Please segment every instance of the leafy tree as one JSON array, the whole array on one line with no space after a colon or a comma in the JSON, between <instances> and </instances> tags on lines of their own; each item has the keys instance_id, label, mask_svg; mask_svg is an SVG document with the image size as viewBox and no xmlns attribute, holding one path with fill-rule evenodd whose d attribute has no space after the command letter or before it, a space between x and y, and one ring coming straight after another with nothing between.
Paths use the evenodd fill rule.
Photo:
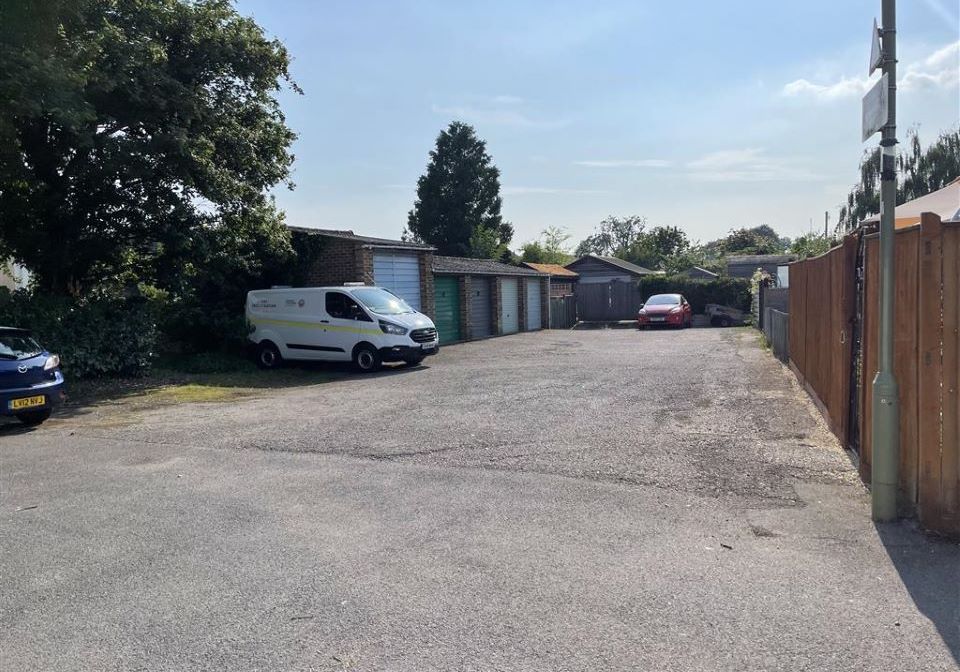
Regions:
<instances>
[{"instance_id":1,"label":"leafy tree","mask_svg":"<svg viewBox=\"0 0 960 672\"><path fill-rule=\"evenodd\" d=\"M521 249L521 262L564 264L569 263L572 259L567 243L571 236L563 228L551 226L543 230L539 239L524 244Z\"/></svg>"},{"instance_id":2,"label":"leafy tree","mask_svg":"<svg viewBox=\"0 0 960 672\"><path fill-rule=\"evenodd\" d=\"M275 95L284 82L298 90L289 78L289 54L279 42L267 38L254 20L238 16L228 0L46 0L5 0L0 9L0 257L8 256L30 268L41 290L54 294L81 293L126 272L176 285L185 261L199 273L208 268L256 267L260 248L250 243L266 238L283 254L289 253L289 238L267 190L289 178L293 133L286 125Z\"/></svg>"},{"instance_id":3,"label":"leafy tree","mask_svg":"<svg viewBox=\"0 0 960 672\"><path fill-rule=\"evenodd\" d=\"M503 251L512 239L514 227L501 216L502 200L500 193L499 172L486 150L486 143L477 137L474 128L456 120L439 134L426 171L418 180L417 199L409 214L405 238L414 239L435 246L440 254L460 256L487 256L495 251Z\"/></svg>"},{"instance_id":4,"label":"leafy tree","mask_svg":"<svg viewBox=\"0 0 960 672\"><path fill-rule=\"evenodd\" d=\"M627 260L647 268L663 270L667 260L682 254L690 248L690 242L685 232L676 227L656 227L648 231L641 233L627 252Z\"/></svg>"},{"instance_id":5,"label":"leafy tree","mask_svg":"<svg viewBox=\"0 0 960 672\"><path fill-rule=\"evenodd\" d=\"M799 237L792 241L790 248L790 252L802 259L804 258L818 256L825 253L840 242L837 238L830 236L826 236L815 234L807 234Z\"/></svg>"},{"instance_id":6,"label":"leafy tree","mask_svg":"<svg viewBox=\"0 0 960 672\"><path fill-rule=\"evenodd\" d=\"M643 233L646 228L646 219L639 216L617 217L608 215L600 224L595 234L589 236L580 243L576 249L575 254L578 257L590 254L622 257L634 243L639 235Z\"/></svg>"},{"instance_id":7,"label":"leafy tree","mask_svg":"<svg viewBox=\"0 0 960 672\"><path fill-rule=\"evenodd\" d=\"M705 249L708 256L721 257L729 255L743 255L776 254L783 253L787 246L787 239L780 238L769 225L762 225L752 228L743 228L732 230L726 237L707 243Z\"/></svg>"},{"instance_id":8,"label":"leafy tree","mask_svg":"<svg viewBox=\"0 0 960 672\"><path fill-rule=\"evenodd\" d=\"M896 203L900 204L920 197L942 188L960 175L960 130L950 130L943 133L924 151L918 132L913 128L908 133L905 151L901 150L897 158L898 179ZM880 205L880 150L878 146L865 152L860 164L860 179L847 196L846 204L841 207L837 229L849 231L855 228L866 218L879 213Z\"/></svg>"}]
</instances>

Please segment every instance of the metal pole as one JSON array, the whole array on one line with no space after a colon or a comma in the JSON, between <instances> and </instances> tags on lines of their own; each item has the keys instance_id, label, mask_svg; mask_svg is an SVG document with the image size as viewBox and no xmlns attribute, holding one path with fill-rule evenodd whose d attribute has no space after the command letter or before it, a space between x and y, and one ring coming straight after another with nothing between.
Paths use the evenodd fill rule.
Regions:
<instances>
[{"instance_id":1,"label":"metal pole","mask_svg":"<svg viewBox=\"0 0 960 672\"><path fill-rule=\"evenodd\" d=\"M897 519L897 501L899 446L899 411L898 388L893 369L894 329L893 319L895 240L896 172L895 164L896 136L896 25L895 0L882 0L882 27L883 71L888 77L889 84L888 99L889 107L887 124L882 130L881 151L880 279L880 297L879 368L873 382L872 426L873 436L872 489L872 519L880 523Z\"/></svg>"}]
</instances>

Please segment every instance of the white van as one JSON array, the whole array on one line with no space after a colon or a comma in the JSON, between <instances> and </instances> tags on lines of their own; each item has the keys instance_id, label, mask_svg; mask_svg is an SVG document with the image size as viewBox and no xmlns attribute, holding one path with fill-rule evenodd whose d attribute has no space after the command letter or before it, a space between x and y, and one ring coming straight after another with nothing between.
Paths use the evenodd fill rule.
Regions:
<instances>
[{"instance_id":1,"label":"white van","mask_svg":"<svg viewBox=\"0 0 960 672\"><path fill-rule=\"evenodd\" d=\"M414 366L439 351L438 336L434 323L391 292L378 287L349 285L340 287L290 288L250 291L247 296L246 317L251 329L249 338L256 346L256 361L260 367L268 369L278 367L283 360L352 361L361 371L376 371L382 362L403 361Z\"/></svg>"}]
</instances>

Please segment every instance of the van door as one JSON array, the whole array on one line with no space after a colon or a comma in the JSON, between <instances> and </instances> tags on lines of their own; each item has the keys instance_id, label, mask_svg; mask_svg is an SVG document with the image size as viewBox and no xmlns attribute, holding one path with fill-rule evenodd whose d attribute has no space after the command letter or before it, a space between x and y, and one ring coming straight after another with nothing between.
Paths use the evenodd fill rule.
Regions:
<instances>
[{"instance_id":1,"label":"van door","mask_svg":"<svg viewBox=\"0 0 960 672\"><path fill-rule=\"evenodd\" d=\"M352 360L353 347L362 340L371 340L371 335L376 336L380 334L379 328L351 296L344 292L333 290L325 291L326 332L323 345L330 359L343 360Z\"/></svg>"}]
</instances>

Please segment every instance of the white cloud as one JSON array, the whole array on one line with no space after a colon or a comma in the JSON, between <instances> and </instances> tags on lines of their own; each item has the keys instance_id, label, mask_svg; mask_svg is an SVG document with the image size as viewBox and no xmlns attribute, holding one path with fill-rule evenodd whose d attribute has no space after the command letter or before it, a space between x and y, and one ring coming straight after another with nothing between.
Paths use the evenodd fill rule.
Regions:
<instances>
[{"instance_id":1,"label":"white cloud","mask_svg":"<svg viewBox=\"0 0 960 672\"><path fill-rule=\"evenodd\" d=\"M765 150L757 148L744 148L746 149L727 150L710 153L687 163L688 175L691 179L715 182L759 182L782 181L814 181L822 179L819 175L797 164L795 160L771 157L767 156Z\"/></svg>"},{"instance_id":2,"label":"white cloud","mask_svg":"<svg viewBox=\"0 0 960 672\"><path fill-rule=\"evenodd\" d=\"M643 159L639 160L589 160L575 161L573 165L596 168L659 168L668 167L673 164L670 161L657 159Z\"/></svg>"},{"instance_id":3,"label":"white cloud","mask_svg":"<svg viewBox=\"0 0 960 672\"><path fill-rule=\"evenodd\" d=\"M960 80L960 40L939 49L922 60L909 64L902 71L897 87L905 92L934 88L948 89L957 86ZM863 96L873 85L875 80L865 77L845 77L836 82L828 84L815 83L805 79L798 79L788 83L781 90L782 95L788 97L807 97L823 102L827 102L846 98Z\"/></svg>"}]
</instances>

